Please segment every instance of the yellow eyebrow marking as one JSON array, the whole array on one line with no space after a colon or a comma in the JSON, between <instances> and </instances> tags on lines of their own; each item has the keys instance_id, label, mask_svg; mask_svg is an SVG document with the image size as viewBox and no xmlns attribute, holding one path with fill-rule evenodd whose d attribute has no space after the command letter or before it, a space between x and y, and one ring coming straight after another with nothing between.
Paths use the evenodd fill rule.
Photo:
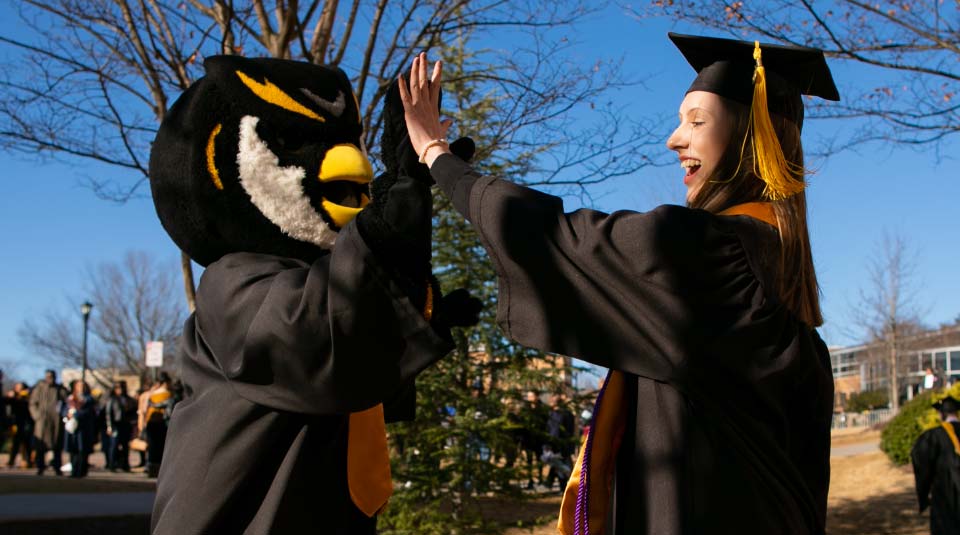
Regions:
<instances>
[{"instance_id":1,"label":"yellow eyebrow marking","mask_svg":"<svg viewBox=\"0 0 960 535\"><path fill-rule=\"evenodd\" d=\"M215 138L221 132L222 124L218 123L211 132L206 147L207 168L210 174L212 180L215 186L219 190L223 190L223 185L220 179L218 170L215 163Z\"/></svg>"},{"instance_id":2,"label":"yellow eyebrow marking","mask_svg":"<svg viewBox=\"0 0 960 535\"><path fill-rule=\"evenodd\" d=\"M326 119L298 102L264 77L264 83L260 83L238 70L236 73L241 80L256 96L269 103L290 111L324 123Z\"/></svg>"}]
</instances>

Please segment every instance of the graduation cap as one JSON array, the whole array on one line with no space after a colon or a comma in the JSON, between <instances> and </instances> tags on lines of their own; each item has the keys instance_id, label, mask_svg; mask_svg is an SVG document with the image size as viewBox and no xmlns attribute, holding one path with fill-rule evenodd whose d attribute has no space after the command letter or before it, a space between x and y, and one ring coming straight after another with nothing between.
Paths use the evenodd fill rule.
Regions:
<instances>
[{"instance_id":1,"label":"graduation cap","mask_svg":"<svg viewBox=\"0 0 960 535\"><path fill-rule=\"evenodd\" d=\"M746 105L751 109L750 130L754 151L755 174L766 182L765 196L773 200L783 199L801 191L804 186L802 169L785 159L770 118L771 113L784 117L801 129L803 120L803 106L801 95L817 96L835 102L840 98L822 50L802 47L764 44L729 39L668 33L670 38L698 74L688 91L707 91Z\"/></svg>"},{"instance_id":2,"label":"graduation cap","mask_svg":"<svg viewBox=\"0 0 960 535\"><path fill-rule=\"evenodd\" d=\"M947 397L933 404L933 408L939 411L946 413L955 413L960 411L960 400L955 399L951 396L947 396Z\"/></svg>"}]
</instances>

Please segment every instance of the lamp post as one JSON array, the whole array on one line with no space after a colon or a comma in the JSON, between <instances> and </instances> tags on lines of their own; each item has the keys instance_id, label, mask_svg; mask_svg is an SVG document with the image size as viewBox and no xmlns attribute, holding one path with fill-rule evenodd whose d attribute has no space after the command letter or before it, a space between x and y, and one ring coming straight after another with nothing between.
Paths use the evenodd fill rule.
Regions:
<instances>
[{"instance_id":1,"label":"lamp post","mask_svg":"<svg viewBox=\"0 0 960 535\"><path fill-rule=\"evenodd\" d=\"M86 383L86 375L88 367L87 352L87 340L89 316L92 310L93 306L89 301L85 301L81 306L81 311L83 318L83 323L84 327L83 330L82 353L82 376L81 378L82 382Z\"/></svg>"}]
</instances>

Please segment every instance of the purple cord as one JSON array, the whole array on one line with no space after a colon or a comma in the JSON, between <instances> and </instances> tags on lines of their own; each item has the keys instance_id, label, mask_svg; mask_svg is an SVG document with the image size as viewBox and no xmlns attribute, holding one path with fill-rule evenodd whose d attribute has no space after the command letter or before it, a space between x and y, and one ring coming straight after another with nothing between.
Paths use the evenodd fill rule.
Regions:
<instances>
[{"instance_id":1,"label":"purple cord","mask_svg":"<svg viewBox=\"0 0 960 535\"><path fill-rule=\"evenodd\" d=\"M592 444L601 402L608 383L610 379L610 373L601 388L594 406L593 419L593 423L590 427L587 437L578 485L577 500L575 509L574 528L574 535L590 535L589 524L589 468L592 448Z\"/></svg>"}]
</instances>

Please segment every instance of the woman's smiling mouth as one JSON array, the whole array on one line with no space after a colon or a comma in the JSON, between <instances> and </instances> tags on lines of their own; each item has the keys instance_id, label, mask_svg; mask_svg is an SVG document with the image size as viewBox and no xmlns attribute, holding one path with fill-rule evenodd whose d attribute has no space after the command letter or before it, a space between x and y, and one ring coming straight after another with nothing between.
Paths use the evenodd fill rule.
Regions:
<instances>
[{"instance_id":1,"label":"woman's smiling mouth","mask_svg":"<svg viewBox=\"0 0 960 535\"><path fill-rule=\"evenodd\" d=\"M681 160L680 166L687 172L684 178L684 183L689 186L689 181L693 178L700 169L703 163L700 160L691 158Z\"/></svg>"}]
</instances>

